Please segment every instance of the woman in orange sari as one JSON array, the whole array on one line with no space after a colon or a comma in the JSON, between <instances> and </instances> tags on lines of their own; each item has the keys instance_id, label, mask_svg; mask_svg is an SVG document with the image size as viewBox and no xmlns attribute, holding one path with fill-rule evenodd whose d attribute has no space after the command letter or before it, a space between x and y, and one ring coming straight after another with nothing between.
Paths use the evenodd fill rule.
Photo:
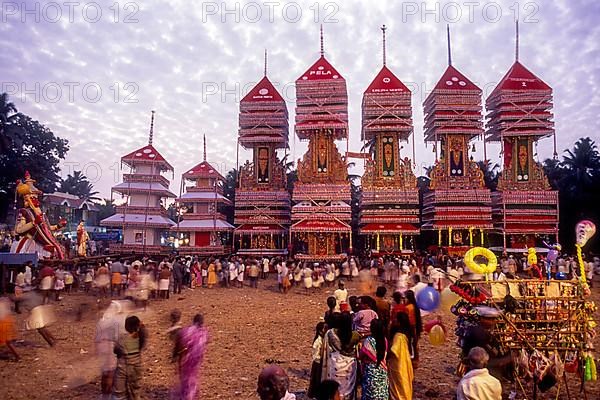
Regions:
<instances>
[{"instance_id":1,"label":"woman in orange sari","mask_svg":"<svg viewBox=\"0 0 600 400\"><path fill-rule=\"evenodd\" d=\"M409 346L415 366L415 368L419 358L418 347L418 341L423 329L423 328L420 310L417 304L414 292L412 290L408 290L405 294L406 298L406 305L405 312L408 317L410 323L412 336L409 340Z\"/></svg>"},{"instance_id":2,"label":"woman in orange sari","mask_svg":"<svg viewBox=\"0 0 600 400\"><path fill-rule=\"evenodd\" d=\"M207 282L208 288L212 288L217 282L216 268L215 267L214 261L211 260L211 261L208 267L208 273Z\"/></svg>"}]
</instances>

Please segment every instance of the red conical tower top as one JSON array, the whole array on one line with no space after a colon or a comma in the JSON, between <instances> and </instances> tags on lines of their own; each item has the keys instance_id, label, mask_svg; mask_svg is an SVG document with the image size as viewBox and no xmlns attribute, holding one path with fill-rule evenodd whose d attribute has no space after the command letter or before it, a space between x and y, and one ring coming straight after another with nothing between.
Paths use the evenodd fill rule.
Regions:
<instances>
[{"instance_id":1,"label":"red conical tower top","mask_svg":"<svg viewBox=\"0 0 600 400\"><path fill-rule=\"evenodd\" d=\"M320 53L320 57L313 65L309 67L307 71L298 78L297 81L316 80L327 80L331 79L336 80L345 80L339 73L329 62L325 57L324 53L324 49L323 28L321 24L320 33L320 42L321 48Z\"/></svg>"},{"instance_id":2,"label":"red conical tower top","mask_svg":"<svg viewBox=\"0 0 600 400\"><path fill-rule=\"evenodd\" d=\"M267 76L267 52L265 48L264 75L264 77L249 91L247 95L242 98L241 102L243 103L247 102L266 101L285 101L281 95L272 83Z\"/></svg>"},{"instance_id":3,"label":"red conical tower top","mask_svg":"<svg viewBox=\"0 0 600 400\"><path fill-rule=\"evenodd\" d=\"M346 81L324 56L323 32L321 25L321 56L309 69L296 80L296 118L295 131L300 139L307 139L318 131L324 131L338 139L347 139L348 121Z\"/></svg>"},{"instance_id":4,"label":"red conical tower top","mask_svg":"<svg viewBox=\"0 0 600 400\"><path fill-rule=\"evenodd\" d=\"M264 76L249 92L240 102L239 127L239 138L240 144L246 148L249 148L270 143L274 143L277 148L283 148L287 147L289 131L287 107L284 99L267 77L267 53L265 49Z\"/></svg>"},{"instance_id":5,"label":"red conical tower top","mask_svg":"<svg viewBox=\"0 0 600 400\"><path fill-rule=\"evenodd\" d=\"M383 66L372 82L364 92L362 106L362 132L361 136L363 140L370 140L377 134L382 132L393 133L405 141L412 131L411 91L400 81L386 65L386 57L385 34L386 28L384 24L381 28L382 32L383 56Z\"/></svg>"},{"instance_id":6,"label":"red conical tower top","mask_svg":"<svg viewBox=\"0 0 600 400\"><path fill-rule=\"evenodd\" d=\"M160 169L165 170L172 171L173 167L166 160L153 146L153 139L154 119L155 111L152 111L151 122L149 136L148 145L138 149L122 157L120 161L130 166L134 166L134 164L151 164L159 166Z\"/></svg>"}]
</instances>

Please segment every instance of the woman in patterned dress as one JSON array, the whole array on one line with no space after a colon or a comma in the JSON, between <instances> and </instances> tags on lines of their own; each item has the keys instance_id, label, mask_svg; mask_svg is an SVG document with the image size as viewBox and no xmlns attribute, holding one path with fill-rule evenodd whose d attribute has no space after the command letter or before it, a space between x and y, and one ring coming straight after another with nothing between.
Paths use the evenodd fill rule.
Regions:
<instances>
[{"instance_id":1,"label":"woman in patterned dress","mask_svg":"<svg viewBox=\"0 0 600 400\"><path fill-rule=\"evenodd\" d=\"M362 379L361 383L362 389L362 400L388 400L389 396L389 389L387 367L386 363L387 347L387 342L384 332L384 323L378 319L373 319L370 325L371 333L363 342L360 350L359 357L362 367Z\"/></svg>"},{"instance_id":2,"label":"woman in patterned dress","mask_svg":"<svg viewBox=\"0 0 600 400\"><path fill-rule=\"evenodd\" d=\"M356 346L359 344L360 337L358 333L352 330L352 319L350 313L343 313L336 316L333 322L333 327L326 332L323 341L322 380L336 380L339 384L340 400L349 400L355 398L357 371Z\"/></svg>"}]
</instances>

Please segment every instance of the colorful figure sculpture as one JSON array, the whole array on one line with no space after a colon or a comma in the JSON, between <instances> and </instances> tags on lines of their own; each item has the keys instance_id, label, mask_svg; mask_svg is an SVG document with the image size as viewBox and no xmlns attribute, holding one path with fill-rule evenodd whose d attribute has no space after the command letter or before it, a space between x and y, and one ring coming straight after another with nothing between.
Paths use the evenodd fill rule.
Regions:
<instances>
[{"instance_id":1,"label":"colorful figure sculpture","mask_svg":"<svg viewBox=\"0 0 600 400\"><path fill-rule=\"evenodd\" d=\"M77 252L78 256L83 257L87 257L87 244L89 240L89 236L85 228L83 220L78 224L77 231Z\"/></svg>"},{"instance_id":2,"label":"colorful figure sculpture","mask_svg":"<svg viewBox=\"0 0 600 400\"><path fill-rule=\"evenodd\" d=\"M64 259L65 255L63 247L59 244L55 237L53 232L62 228L66 225L66 220L61 219L57 225L51 225L48 220L47 216L42 212L38 196L43 193L34 186L35 181L31 177L28 171L26 171L24 181L17 181L16 193L23 199L23 207L19 210L17 223L15 227L15 232L21 236L15 251L17 253L38 253L38 257Z\"/></svg>"},{"instance_id":3,"label":"colorful figure sculpture","mask_svg":"<svg viewBox=\"0 0 600 400\"><path fill-rule=\"evenodd\" d=\"M542 274L540 269L538 266L538 260L536 252L536 248L531 247L529 249L528 247L527 258L527 263L529 268L534 272L537 277L537 278L542 279Z\"/></svg>"},{"instance_id":4,"label":"colorful figure sculpture","mask_svg":"<svg viewBox=\"0 0 600 400\"><path fill-rule=\"evenodd\" d=\"M547 261L551 264L555 264L562 249L562 246L558 243L552 244L548 244L548 243L544 241L543 244L548 248Z\"/></svg>"}]
</instances>

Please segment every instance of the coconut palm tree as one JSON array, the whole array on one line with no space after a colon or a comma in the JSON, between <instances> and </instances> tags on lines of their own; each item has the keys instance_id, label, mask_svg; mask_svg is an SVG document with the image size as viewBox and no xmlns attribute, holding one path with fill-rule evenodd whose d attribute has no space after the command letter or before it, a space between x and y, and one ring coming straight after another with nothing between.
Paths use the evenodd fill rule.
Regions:
<instances>
[{"instance_id":1,"label":"coconut palm tree","mask_svg":"<svg viewBox=\"0 0 600 400\"><path fill-rule=\"evenodd\" d=\"M363 151L367 150L368 154L373 155L375 154L376 145L375 147L376 142L376 138L372 138L364 142L364 143L361 149L361 152L365 152Z\"/></svg>"},{"instance_id":2,"label":"coconut palm tree","mask_svg":"<svg viewBox=\"0 0 600 400\"><path fill-rule=\"evenodd\" d=\"M547 178L549 183L554 190L558 190L560 182L564 174L564 169L560 161L556 158L551 158L544 160L543 164L542 164L544 172Z\"/></svg>"},{"instance_id":3,"label":"coconut palm tree","mask_svg":"<svg viewBox=\"0 0 600 400\"><path fill-rule=\"evenodd\" d=\"M223 186L223 195L233 203L229 206L225 206L223 209L223 214L225 215L228 222L233 223L234 219L235 201L235 194L238 182L238 170L234 168L227 173Z\"/></svg>"},{"instance_id":4,"label":"coconut palm tree","mask_svg":"<svg viewBox=\"0 0 600 400\"><path fill-rule=\"evenodd\" d=\"M105 204L97 204L98 210L98 220L102 220L111 216L115 214L116 212L116 205L115 205L113 200L109 199L103 199L104 203Z\"/></svg>"},{"instance_id":5,"label":"coconut palm tree","mask_svg":"<svg viewBox=\"0 0 600 400\"><path fill-rule=\"evenodd\" d=\"M495 191L497 186L499 177L500 175L499 166L497 163L493 164L488 160L483 160L481 161L477 161L476 163L483 173L484 175L484 182L487 188L491 190L491 191Z\"/></svg>"},{"instance_id":6,"label":"coconut palm tree","mask_svg":"<svg viewBox=\"0 0 600 400\"><path fill-rule=\"evenodd\" d=\"M293 160L292 161L288 161L289 153L287 154L285 154L281 161L281 163L284 167L284 171L287 173L292 172L290 171L294 170L294 166L295 164Z\"/></svg>"},{"instance_id":7,"label":"coconut palm tree","mask_svg":"<svg viewBox=\"0 0 600 400\"><path fill-rule=\"evenodd\" d=\"M560 215L560 221L559 228L561 241L568 246L574 242L574 228L576 223L582 219L589 219L596 222L600 221L600 212L598 206L600 202L600 155L596 143L588 137L578 140L572 149L565 150L562 160L548 159L544 161L544 170L552 187L559 191ZM598 241L593 238L588 247L592 252L595 246L598 250Z\"/></svg>"},{"instance_id":8,"label":"coconut palm tree","mask_svg":"<svg viewBox=\"0 0 600 400\"><path fill-rule=\"evenodd\" d=\"M17 125L14 123L17 117L17 110L14 104L9 101L7 92L0 94L0 153L3 154L11 147L20 147L22 143Z\"/></svg>"},{"instance_id":9,"label":"coconut palm tree","mask_svg":"<svg viewBox=\"0 0 600 400\"><path fill-rule=\"evenodd\" d=\"M101 199L95 196L99 193L97 191L93 191L93 185L81 171L74 171L73 175L69 174L66 179L61 179L57 186L58 191L75 195L82 199L97 200Z\"/></svg>"},{"instance_id":10,"label":"coconut palm tree","mask_svg":"<svg viewBox=\"0 0 600 400\"><path fill-rule=\"evenodd\" d=\"M573 150L566 149L561 165L564 173L561 179L561 188L567 192L573 198L579 198L593 190L597 190L597 186L600 182L600 155L596 143L588 137L577 140L575 144Z\"/></svg>"}]
</instances>

